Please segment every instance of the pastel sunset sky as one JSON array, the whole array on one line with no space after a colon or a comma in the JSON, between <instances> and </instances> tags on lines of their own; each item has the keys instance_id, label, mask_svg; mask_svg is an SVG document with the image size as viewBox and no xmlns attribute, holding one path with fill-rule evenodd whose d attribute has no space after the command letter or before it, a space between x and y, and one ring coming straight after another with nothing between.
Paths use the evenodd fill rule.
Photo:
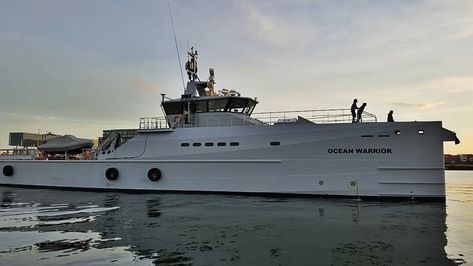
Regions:
<instances>
[{"instance_id":1,"label":"pastel sunset sky","mask_svg":"<svg viewBox=\"0 0 473 266\"><path fill-rule=\"evenodd\" d=\"M462 144L445 143L445 153L473 153L473 1L382 1L293 0L281 1L192 1L170 0L182 62L185 58L188 43L199 51L200 78L207 79L209 66L215 69L217 88L237 89L245 96L257 97L260 104L254 112L307 109L349 108L353 97L368 103L366 110L377 115L379 121L385 121L387 113L393 109L396 121L441 120L446 128L457 132ZM179 97L183 90L169 16L167 2L159 0L83 0L79 1L61 0L0 0L0 147L8 147L8 132L18 131L65 134L88 138L97 138L105 128L137 128L140 117L161 116L160 93L165 93L170 97Z\"/></svg>"}]
</instances>

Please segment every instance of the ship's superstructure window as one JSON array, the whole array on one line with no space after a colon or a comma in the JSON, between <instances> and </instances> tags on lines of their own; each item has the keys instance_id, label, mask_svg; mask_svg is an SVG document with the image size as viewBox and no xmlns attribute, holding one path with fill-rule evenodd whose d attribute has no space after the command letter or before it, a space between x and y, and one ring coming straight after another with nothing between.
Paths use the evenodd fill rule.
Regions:
<instances>
[{"instance_id":1,"label":"ship's superstructure window","mask_svg":"<svg viewBox=\"0 0 473 266\"><path fill-rule=\"evenodd\" d=\"M230 142L230 146L239 146L239 142Z\"/></svg>"},{"instance_id":2,"label":"ship's superstructure window","mask_svg":"<svg viewBox=\"0 0 473 266\"><path fill-rule=\"evenodd\" d=\"M270 145L273 146L279 146L280 144L280 142L278 141L274 141L270 142Z\"/></svg>"},{"instance_id":3,"label":"ship's superstructure window","mask_svg":"<svg viewBox=\"0 0 473 266\"><path fill-rule=\"evenodd\" d=\"M201 145L201 143L193 143L193 146L196 147L200 147Z\"/></svg>"},{"instance_id":4,"label":"ship's superstructure window","mask_svg":"<svg viewBox=\"0 0 473 266\"><path fill-rule=\"evenodd\" d=\"M205 146L210 147L210 146L214 146L214 143L210 142L205 143Z\"/></svg>"},{"instance_id":5,"label":"ship's superstructure window","mask_svg":"<svg viewBox=\"0 0 473 266\"><path fill-rule=\"evenodd\" d=\"M401 131L397 129L393 132L397 135L400 135L401 133Z\"/></svg>"},{"instance_id":6,"label":"ship's superstructure window","mask_svg":"<svg viewBox=\"0 0 473 266\"><path fill-rule=\"evenodd\" d=\"M424 131L425 130L422 129L418 130L418 134L422 135L423 133L424 135Z\"/></svg>"},{"instance_id":7,"label":"ship's superstructure window","mask_svg":"<svg viewBox=\"0 0 473 266\"><path fill-rule=\"evenodd\" d=\"M167 115L178 114L182 114L183 112L183 110L181 102L171 102L163 104L163 106Z\"/></svg>"},{"instance_id":8,"label":"ship's superstructure window","mask_svg":"<svg viewBox=\"0 0 473 266\"><path fill-rule=\"evenodd\" d=\"M378 137L390 137L390 135L378 135Z\"/></svg>"},{"instance_id":9,"label":"ship's superstructure window","mask_svg":"<svg viewBox=\"0 0 473 266\"><path fill-rule=\"evenodd\" d=\"M361 137L365 138L369 137L373 137L373 135L362 135Z\"/></svg>"},{"instance_id":10,"label":"ship's superstructure window","mask_svg":"<svg viewBox=\"0 0 473 266\"><path fill-rule=\"evenodd\" d=\"M235 112L243 112L248 102L248 100L246 99L240 99L236 98L230 100L226 108L228 111Z\"/></svg>"},{"instance_id":11,"label":"ship's superstructure window","mask_svg":"<svg viewBox=\"0 0 473 266\"><path fill-rule=\"evenodd\" d=\"M219 98L209 99L206 97L200 99L188 98L182 98L181 101L172 102L163 102L162 105L166 114L169 115L184 114L188 112L193 113L216 112L235 112L244 113L248 115L251 115L257 103L256 100L248 98L226 97L224 96Z\"/></svg>"},{"instance_id":12,"label":"ship's superstructure window","mask_svg":"<svg viewBox=\"0 0 473 266\"><path fill-rule=\"evenodd\" d=\"M215 100L209 101L208 106L209 104L209 109L207 109L211 112L214 112L225 111L225 108L228 102L228 99L217 99L219 100Z\"/></svg>"},{"instance_id":13,"label":"ship's superstructure window","mask_svg":"<svg viewBox=\"0 0 473 266\"><path fill-rule=\"evenodd\" d=\"M226 143L224 142L219 142L218 141L217 146L226 146Z\"/></svg>"},{"instance_id":14,"label":"ship's superstructure window","mask_svg":"<svg viewBox=\"0 0 473 266\"><path fill-rule=\"evenodd\" d=\"M249 101L247 106L246 107L244 111L245 114L251 114L253 111L256 105L256 102L252 101Z\"/></svg>"},{"instance_id":15,"label":"ship's superstructure window","mask_svg":"<svg viewBox=\"0 0 473 266\"><path fill-rule=\"evenodd\" d=\"M208 101L198 101L197 106L197 112L208 112Z\"/></svg>"},{"instance_id":16,"label":"ship's superstructure window","mask_svg":"<svg viewBox=\"0 0 473 266\"><path fill-rule=\"evenodd\" d=\"M188 147L191 145L188 143L181 143L181 147Z\"/></svg>"}]
</instances>

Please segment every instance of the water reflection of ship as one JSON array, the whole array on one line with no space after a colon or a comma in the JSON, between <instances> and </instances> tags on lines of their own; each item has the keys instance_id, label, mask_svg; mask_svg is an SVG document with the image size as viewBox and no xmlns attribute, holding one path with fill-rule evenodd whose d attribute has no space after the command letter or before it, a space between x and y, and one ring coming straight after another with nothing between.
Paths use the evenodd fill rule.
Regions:
<instances>
[{"instance_id":1,"label":"water reflection of ship","mask_svg":"<svg viewBox=\"0 0 473 266\"><path fill-rule=\"evenodd\" d=\"M110 250L115 247L125 247L139 259L151 259L157 264L169 263L184 264L266 264L273 262L284 264L302 264L316 260L318 264L399 265L425 264L450 265L454 263L447 258L444 249L446 245L445 204L441 203L416 204L387 202L357 202L348 200L298 199L271 199L259 197L240 197L189 195L138 195L108 193L104 194L94 193L81 194L74 192L56 191L39 202L70 202L71 208L66 211L60 210L55 217L60 217L66 221L79 221L51 224L47 216L38 215L38 224L25 230L48 232L56 231L67 232L94 232L101 236L97 239L48 241L35 244L42 251L104 249ZM33 201L34 197L20 189L13 192L2 192L3 203L15 202L15 196L27 201ZM97 213L84 211L84 206L104 208L107 211ZM317 258L313 257L317 250Z\"/></svg>"}]
</instances>

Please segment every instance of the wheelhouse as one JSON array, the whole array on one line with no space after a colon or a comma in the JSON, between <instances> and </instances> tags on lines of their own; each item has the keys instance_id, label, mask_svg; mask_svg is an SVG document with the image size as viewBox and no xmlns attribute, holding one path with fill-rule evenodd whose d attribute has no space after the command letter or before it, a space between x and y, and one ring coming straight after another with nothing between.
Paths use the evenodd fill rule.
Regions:
<instances>
[{"instance_id":1,"label":"wheelhouse","mask_svg":"<svg viewBox=\"0 0 473 266\"><path fill-rule=\"evenodd\" d=\"M255 100L247 97L225 96L202 96L204 97L188 98L183 97L183 98L175 100L164 101L162 104L164 111L167 115L172 115L192 113L224 112L242 113L249 116L253 111L258 102Z\"/></svg>"},{"instance_id":2,"label":"wheelhouse","mask_svg":"<svg viewBox=\"0 0 473 266\"><path fill-rule=\"evenodd\" d=\"M167 98L162 94L161 106L166 117L166 121L170 128L183 127L222 126L228 126L253 124L262 123L250 117L258 102L254 99L247 97L241 97L239 92L234 90L222 89L216 92L214 89L215 82L214 75L214 69L210 68L208 80L204 81L199 79L197 75L197 52L192 49L188 54L188 60L186 64L186 69L189 79L183 95L177 99L171 99Z\"/></svg>"}]
</instances>

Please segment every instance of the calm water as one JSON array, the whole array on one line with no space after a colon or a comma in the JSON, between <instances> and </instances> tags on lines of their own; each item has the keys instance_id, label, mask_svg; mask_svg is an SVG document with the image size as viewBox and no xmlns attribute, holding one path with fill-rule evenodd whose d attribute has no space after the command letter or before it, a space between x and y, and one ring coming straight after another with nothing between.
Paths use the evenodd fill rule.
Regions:
<instances>
[{"instance_id":1,"label":"calm water","mask_svg":"<svg viewBox=\"0 0 473 266\"><path fill-rule=\"evenodd\" d=\"M447 173L447 203L406 203L344 200L336 199L288 199L257 197L216 195L154 194L126 194L7 188L0 187L1 200L0 219L0 265L162 265L444 265L473 264L473 172L451 172Z\"/></svg>"}]
</instances>

